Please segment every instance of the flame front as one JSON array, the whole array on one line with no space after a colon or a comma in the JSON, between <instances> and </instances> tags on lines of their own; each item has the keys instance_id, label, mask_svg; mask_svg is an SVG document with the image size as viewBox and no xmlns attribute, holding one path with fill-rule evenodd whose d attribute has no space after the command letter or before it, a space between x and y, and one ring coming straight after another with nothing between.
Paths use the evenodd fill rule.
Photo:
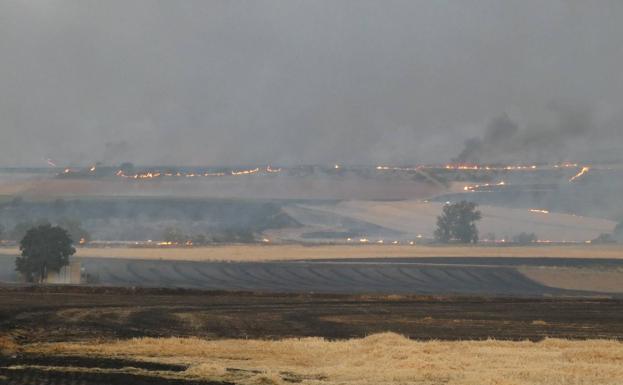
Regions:
<instances>
[{"instance_id":1,"label":"flame front","mask_svg":"<svg viewBox=\"0 0 623 385\"><path fill-rule=\"evenodd\" d=\"M261 170L258 168L254 168L256 169L247 170L233 171L232 170L231 175L235 176L244 175L248 175L257 173Z\"/></svg>"},{"instance_id":2,"label":"flame front","mask_svg":"<svg viewBox=\"0 0 623 385\"><path fill-rule=\"evenodd\" d=\"M481 188L497 186L503 186L506 184L505 181L501 181L495 184L485 184L480 185L478 184L474 185L470 185L463 187L464 191L473 191L477 190Z\"/></svg>"},{"instance_id":3,"label":"flame front","mask_svg":"<svg viewBox=\"0 0 623 385\"><path fill-rule=\"evenodd\" d=\"M530 212L544 214L549 214L550 212L548 210L540 209L529 209Z\"/></svg>"},{"instance_id":4,"label":"flame front","mask_svg":"<svg viewBox=\"0 0 623 385\"><path fill-rule=\"evenodd\" d=\"M572 182L585 175L590 171L590 167L585 167L582 167L581 171L569 179L569 182Z\"/></svg>"}]
</instances>

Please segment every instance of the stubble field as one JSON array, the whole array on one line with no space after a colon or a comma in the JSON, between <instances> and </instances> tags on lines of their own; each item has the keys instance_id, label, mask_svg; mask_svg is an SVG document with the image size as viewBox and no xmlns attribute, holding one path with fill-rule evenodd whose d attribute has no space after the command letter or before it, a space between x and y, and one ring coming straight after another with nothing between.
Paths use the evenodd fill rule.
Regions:
<instances>
[{"instance_id":1,"label":"stubble field","mask_svg":"<svg viewBox=\"0 0 623 385\"><path fill-rule=\"evenodd\" d=\"M150 384L154 385L261 384L445 384L462 385L485 384L525 385L530 384L619 384L623 369L623 300L601 298L498 298L476 297L261 294L183 290L68 287L29 287L0 289L0 379L10 385L55 384L59 385Z\"/></svg>"},{"instance_id":2,"label":"stubble field","mask_svg":"<svg viewBox=\"0 0 623 385\"><path fill-rule=\"evenodd\" d=\"M351 259L393 257L525 257L545 258L623 259L623 246L618 244L606 245L573 244L565 245L503 246L474 246L380 245L293 245L231 245L208 247L176 248L79 248L76 257L92 257L184 261L227 261L244 262L322 259ZM18 254L18 249L3 249L1 254Z\"/></svg>"},{"instance_id":3,"label":"stubble field","mask_svg":"<svg viewBox=\"0 0 623 385\"><path fill-rule=\"evenodd\" d=\"M414 341L395 333L383 333L357 339L331 341L321 338L288 339L276 341L254 340L221 340L215 341L193 338L145 338L111 342L97 345L81 343L58 343L30 346L27 351L39 354L56 355L60 354L107 358L111 357L183 366L185 370L173 374L181 379L223 381L239 384L287 384L291 383L336 385L341 384L444 384L455 385L472 384L543 385L566 384L618 384L623 375L623 343L615 341L572 341L557 339L548 339L540 342L478 341Z\"/></svg>"}]
</instances>

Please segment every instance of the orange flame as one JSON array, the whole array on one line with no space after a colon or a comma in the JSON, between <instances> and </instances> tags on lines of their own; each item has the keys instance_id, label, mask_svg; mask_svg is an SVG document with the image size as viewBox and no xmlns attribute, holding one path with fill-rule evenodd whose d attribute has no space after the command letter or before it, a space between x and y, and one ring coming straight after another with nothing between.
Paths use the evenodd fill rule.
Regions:
<instances>
[{"instance_id":1,"label":"orange flame","mask_svg":"<svg viewBox=\"0 0 623 385\"><path fill-rule=\"evenodd\" d=\"M582 167L581 171L569 179L569 182L572 182L585 175L590 171L590 167Z\"/></svg>"}]
</instances>

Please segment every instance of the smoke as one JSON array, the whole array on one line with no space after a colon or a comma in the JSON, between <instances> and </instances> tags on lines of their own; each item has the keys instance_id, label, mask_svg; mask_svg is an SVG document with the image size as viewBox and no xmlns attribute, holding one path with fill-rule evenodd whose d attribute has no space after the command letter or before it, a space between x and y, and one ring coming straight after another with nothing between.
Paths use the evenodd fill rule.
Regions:
<instances>
[{"instance_id":1,"label":"smoke","mask_svg":"<svg viewBox=\"0 0 623 385\"><path fill-rule=\"evenodd\" d=\"M515 142L515 136L519 128L517 124L509 118L507 113L493 119L487 126L484 134L482 138L473 138L466 140L464 149L453 161L464 163L479 163L486 159L496 158L505 150Z\"/></svg>"},{"instance_id":2,"label":"smoke","mask_svg":"<svg viewBox=\"0 0 623 385\"><path fill-rule=\"evenodd\" d=\"M468 163L529 162L555 162L569 160L574 160L578 144L587 143L589 136L597 134L604 130L595 126L593 119L593 112L588 106L577 103L554 101L546 105L550 116L549 122L541 122L537 125L520 128L519 123L511 118L505 113L492 119L486 126L482 137L474 137L465 141L463 149L457 157L453 158L453 162Z\"/></svg>"},{"instance_id":3,"label":"smoke","mask_svg":"<svg viewBox=\"0 0 623 385\"><path fill-rule=\"evenodd\" d=\"M186 0L80 1L0 1L0 166L46 165L42 158L50 157L61 166L130 162L149 165L318 164L408 164L444 162L460 151L463 142L496 113L508 111L508 121L493 122L466 149L465 157L486 159L531 154L532 149L521 149L521 144L535 146L536 156L575 157L588 137L593 154L621 154L623 84L620 69L623 63L623 1L605 1L598 6L580 1L509 1L315 0L267 0L248 2ZM548 101L565 99L590 101L593 115L558 102L548 107ZM610 132L607 136L592 130L608 113Z\"/></svg>"},{"instance_id":4,"label":"smoke","mask_svg":"<svg viewBox=\"0 0 623 385\"><path fill-rule=\"evenodd\" d=\"M114 141L106 142L104 146L104 151L102 157L104 159L112 161L113 164L119 163L131 157L132 149L131 144L124 140Z\"/></svg>"}]
</instances>

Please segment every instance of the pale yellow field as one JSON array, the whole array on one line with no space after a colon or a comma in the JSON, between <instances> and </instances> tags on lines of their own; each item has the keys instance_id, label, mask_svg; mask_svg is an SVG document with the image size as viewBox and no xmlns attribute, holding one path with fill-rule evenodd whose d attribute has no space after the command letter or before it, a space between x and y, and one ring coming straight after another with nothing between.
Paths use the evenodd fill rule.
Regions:
<instances>
[{"instance_id":1,"label":"pale yellow field","mask_svg":"<svg viewBox=\"0 0 623 385\"><path fill-rule=\"evenodd\" d=\"M607 270L596 268L580 268L558 267L519 267L518 270L527 277L546 286L572 290L581 290L594 291L606 293L619 293L623 292L623 269L619 268L610 268Z\"/></svg>"},{"instance_id":2,"label":"pale yellow field","mask_svg":"<svg viewBox=\"0 0 623 385\"><path fill-rule=\"evenodd\" d=\"M541 342L464 341L460 342L417 342L393 333L382 333L365 338L330 342L320 338L289 339L277 341L243 340L203 340L195 338L147 338L96 344L88 343L56 343L26 346L26 352L114 357L190 365L181 377L232 381L239 384L286 384L291 383L335 385L340 384L421 384L478 385L620 385L623 378L623 343L603 340L575 341L548 339Z\"/></svg>"},{"instance_id":3,"label":"pale yellow field","mask_svg":"<svg viewBox=\"0 0 623 385\"><path fill-rule=\"evenodd\" d=\"M205 260L254 261L341 258L409 257L521 257L582 258L623 258L623 245L583 245L549 246L545 245L521 247L469 246L432 246L418 245L414 246L374 245L329 245L315 246L293 245L231 245L225 246L190 248L151 248L147 249L135 248L83 248L78 250L77 256L92 257L109 257L147 259L180 260L200 261Z\"/></svg>"},{"instance_id":4,"label":"pale yellow field","mask_svg":"<svg viewBox=\"0 0 623 385\"><path fill-rule=\"evenodd\" d=\"M498 239L511 239L514 235L524 232L535 233L540 240L548 240L558 242L568 241L581 242L595 239L600 233L611 233L617 223L606 219L577 216L563 213L532 211L528 209L516 209L482 205L478 208L482 213L482 220L478 222L478 228L482 237L489 233L494 233ZM432 238L436 223L437 217L442 211L443 203L420 201L416 200L380 201L349 200L333 205L299 205L295 207L287 207L285 210L300 223L307 224L309 212L337 215L373 224L407 234L407 238L420 234L427 238Z\"/></svg>"},{"instance_id":5,"label":"pale yellow field","mask_svg":"<svg viewBox=\"0 0 623 385\"><path fill-rule=\"evenodd\" d=\"M382 245L316 245L312 246L298 245L233 245L208 247L174 248L78 248L76 257L94 257L140 259L154 259L188 261L261 261L338 258L350 259L356 258L403 257L537 257L560 258L604 258L623 259L623 245L617 244L601 245L579 244L567 245L541 245L518 247L482 246ZM18 249L0 248L0 254L11 255L19 254Z\"/></svg>"}]
</instances>

